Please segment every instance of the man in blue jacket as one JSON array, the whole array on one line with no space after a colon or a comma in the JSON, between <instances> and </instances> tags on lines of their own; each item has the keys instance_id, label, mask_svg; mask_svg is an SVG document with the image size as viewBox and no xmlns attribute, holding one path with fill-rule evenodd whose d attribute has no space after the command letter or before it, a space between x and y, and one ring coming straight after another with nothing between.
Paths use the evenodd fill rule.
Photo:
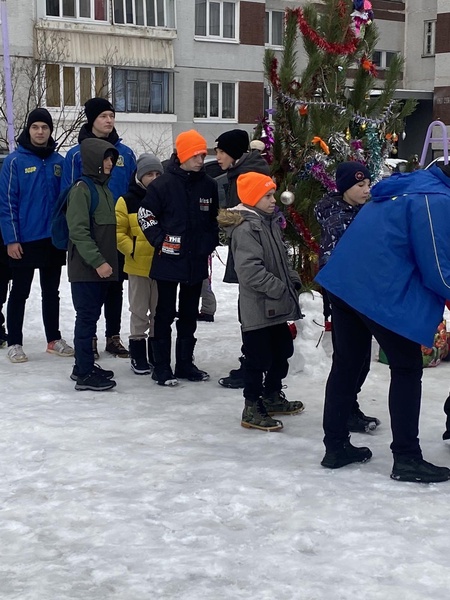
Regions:
<instances>
[{"instance_id":1,"label":"man in blue jacket","mask_svg":"<svg viewBox=\"0 0 450 600\"><path fill-rule=\"evenodd\" d=\"M74 351L61 337L59 329L59 287L62 266L65 262L66 253L53 247L51 239L51 217L54 204L60 191L63 157L56 152L56 144L52 137L53 123L50 113L45 108L38 108L30 112L25 128L18 138L18 148L5 159L0 177L0 225L12 273L12 286L7 306L7 328L8 358L15 363L27 362L28 358L23 349L23 324L26 301L29 296L35 269L39 269L42 298L42 313L47 342L47 352L63 356L73 356Z\"/></svg>"},{"instance_id":2,"label":"man in blue jacket","mask_svg":"<svg viewBox=\"0 0 450 600\"><path fill-rule=\"evenodd\" d=\"M430 170L392 176L372 188L372 199L356 217L316 279L329 292L333 314L333 361L326 387L323 425L326 453L321 464L329 468L339 468L348 464L367 461L373 455L369 449L351 446L347 424L359 376L374 336L387 355L391 373L389 404L393 440L391 445L394 461L391 477L396 480L428 483L450 480L450 469L436 466L423 460L418 435L418 428L421 398L422 357L421 345L432 346L435 332L443 314L445 300L450 294L450 170L448 166L441 168L434 166Z\"/></svg>"},{"instance_id":3,"label":"man in blue jacket","mask_svg":"<svg viewBox=\"0 0 450 600\"><path fill-rule=\"evenodd\" d=\"M115 146L119 153L119 158L112 173L108 186L112 193L115 202L127 192L131 177L136 167L136 160L133 151L121 141L115 128L115 110L109 100L102 98L91 98L84 104L87 123L82 126L78 138L78 144L69 150L65 158L62 183L62 189L71 185L82 173L80 143L86 138L97 138L104 139ZM105 332L106 338L106 351L116 356L126 358L130 355L120 340L121 318L123 299L123 282L125 278L123 270L124 258L122 254L118 252L119 266L119 280L110 284L104 307L106 326ZM97 356L96 338L94 339L94 351Z\"/></svg>"}]
</instances>

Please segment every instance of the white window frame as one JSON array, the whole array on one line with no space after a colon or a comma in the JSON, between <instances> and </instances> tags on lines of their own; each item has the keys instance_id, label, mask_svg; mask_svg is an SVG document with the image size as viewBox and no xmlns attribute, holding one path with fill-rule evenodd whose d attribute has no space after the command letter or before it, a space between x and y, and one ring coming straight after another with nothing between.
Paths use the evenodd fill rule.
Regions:
<instances>
[{"instance_id":1,"label":"white window frame","mask_svg":"<svg viewBox=\"0 0 450 600\"><path fill-rule=\"evenodd\" d=\"M387 64L387 60L388 56L393 55L398 55L398 51L389 51L377 49L374 50L380 54L380 63L378 64L374 63L376 67L381 70L389 68Z\"/></svg>"},{"instance_id":2,"label":"white window frame","mask_svg":"<svg viewBox=\"0 0 450 600\"><path fill-rule=\"evenodd\" d=\"M194 112L195 110L195 83L207 83L207 99L206 103L207 109L207 115L204 117L193 117L193 122L203 122L207 121L212 122L238 122L238 83L233 81L214 81L194 80ZM218 112L221 116L223 108L222 104L223 90L222 88L223 84L230 84L234 85L234 116L229 118L210 116L211 104L211 85L219 85L218 104Z\"/></svg>"},{"instance_id":3,"label":"white window frame","mask_svg":"<svg viewBox=\"0 0 450 600\"><path fill-rule=\"evenodd\" d=\"M206 32L204 36L195 32L195 39L217 41L228 42L235 43L239 41L239 0L206 0ZM234 37L224 37L223 34L223 25L224 27L223 12L225 3L230 4L234 4ZM210 5L211 3L216 4L220 4L220 33L218 36L209 34ZM195 14L194 16L194 33L196 30Z\"/></svg>"},{"instance_id":4,"label":"white window frame","mask_svg":"<svg viewBox=\"0 0 450 600\"><path fill-rule=\"evenodd\" d=\"M80 101L80 69L91 69L91 88L90 97L97 97L95 68L107 69L107 80L108 99L111 100L111 68L104 65L85 65L63 64L59 64L59 88L60 106L47 106L47 95L45 91L48 86L46 79L46 65L43 65L43 84L42 105L50 109L81 109L85 103ZM75 82L75 105L66 104L64 100L64 67L74 68Z\"/></svg>"},{"instance_id":5,"label":"white window frame","mask_svg":"<svg viewBox=\"0 0 450 600\"><path fill-rule=\"evenodd\" d=\"M174 72L172 71L162 69L128 68L117 67L112 69L112 74L113 78L111 91L116 112L122 114L137 114L142 115L146 114L165 115L173 115L175 110L174 105L175 101L174 94ZM167 102L169 106L169 111L153 112L149 112L146 110L137 111L137 112L126 110L128 97L126 87L123 94L123 99L125 103L125 110L120 109L120 103L116 97L115 99L114 78L114 71L132 71L137 73L141 72L150 77L152 73L156 74L167 73L168 85L168 97L163 99L163 106ZM133 80L129 79L125 82L137 81L137 79ZM160 82L150 82L150 86L154 83L158 83Z\"/></svg>"},{"instance_id":6,"label":"white window frame","mask_svg":"<svg viewBox=\"0 0 450 600\"><path fill-rule=\"evenodd\" d=\"M160 24L157 22L158 18L158 0L152 0L154 8L155 22L154 24L148 23L147 18L148 17L146 8L148 0L141 0L143 8L144 23L136 23L136 2L139 0L131 0L132 4L132 22L127 22L126 5L128 0L112 0L112 5L113 15L115 14L115 6L122 3L122 10L124 17L124 23L117 22L113 16L113 19L114 24L119 26L124 25L135 25L133 26L168 28L170 29L175 28L175 0L163 0L164 4L164 23Z\"/></svg>"},{"instance_id":7,"label":"white window frame","mask_svg":"<svg viewBox=\"0 0 450 600\"><path fill-rule=\"evenodd\" d=\"M424 25L423 54L421 55L425 57L430 57L435 56L435 49L436 27L436 20L425 20Z\"/></svg>"},{"instance_id":8,"label":"white window frame","mask_svg":"<svg viewBox=\"0 0 450 600\"><path fill-rule=\"evenodd\" d=\"M284 32L284 19L285 15L284 11L270 9L266 11L266 28L265 35L266 37L265 42L265 46L274 48L279 49L283 49L283 43L279 44L273 44L273 17L274 13L278 13L282 15L282 24L281 39L283 42Z\"/></svg>"},{"instance_id":9,"label":"white window frame","mask_svg":"<svg viewBox=\"0 0 450 600\"><path fill-rule=\"evenodd\" d=\"M110 1L108 0L106 3L106 18L101 20L95 19L95 0L90 0L91 12L92 17L80 17L80 0L75 0L75 16L63 16L63 0L59 0L59 16L51 15L47 15L46 8L46 0L43 0L45 14L48 19L68 20L72 20L76 19L79 20L92 22L97 23L110 23Z\"/></svg>"}]
</instances>

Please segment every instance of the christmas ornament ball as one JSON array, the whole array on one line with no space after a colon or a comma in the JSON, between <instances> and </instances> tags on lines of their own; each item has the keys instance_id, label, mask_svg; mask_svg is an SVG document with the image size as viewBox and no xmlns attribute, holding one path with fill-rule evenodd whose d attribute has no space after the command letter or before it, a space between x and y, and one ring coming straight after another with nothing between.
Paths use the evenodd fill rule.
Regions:
<instances>
[{"instance_id":1,"label":"christmas ornament ball","mask_svg":"<svg viewBox=\"0 0 450 600\"><path fill-rule=\"evenodd\" d=\"M280 196L280 200L284 205L288 206L293 204L295 199L295 198L294 194L290 191L286 190L287 191L282 192Z\"/></svg>"}]
</instances>

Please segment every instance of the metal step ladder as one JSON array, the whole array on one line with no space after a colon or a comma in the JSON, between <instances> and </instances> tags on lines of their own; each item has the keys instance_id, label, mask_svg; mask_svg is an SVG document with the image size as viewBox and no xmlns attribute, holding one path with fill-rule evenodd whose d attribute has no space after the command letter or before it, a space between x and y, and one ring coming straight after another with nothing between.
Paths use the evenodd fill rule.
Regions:
<instances>
[{"instance_id":1,"label":"metal step ladder","mask_svg":"<svg viewBox=\"0 0 450 600\"><path fill-rule=\"evenodd\" d=\"M439 142L443 144L443 148L444 164L447 165L449 161L449 140L446 125L442 121L436 120L431 123L428 127L420 161L420 166L424 168L427 153L429 145L434 142ZM433 137L433 128L437 126L441 129L441 136Z\"/></svg>"}]
</instances>

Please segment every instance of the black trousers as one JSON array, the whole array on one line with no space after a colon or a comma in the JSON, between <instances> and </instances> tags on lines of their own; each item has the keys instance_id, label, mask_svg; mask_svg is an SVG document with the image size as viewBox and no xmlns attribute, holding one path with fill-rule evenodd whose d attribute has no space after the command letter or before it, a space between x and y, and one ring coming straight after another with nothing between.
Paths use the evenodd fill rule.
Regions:
<instances>
[{"instance_id":1,"label":"black trousers","mask_svg":"<svg viewBox=\"0 0 450 600\"><path fill-rule=\"evenodd\" d=\"M7 298L9 281L11 280L12 276L11 268L0 260L0 328L4 326L5 322L5 318L3 314L3 307L6 302Z\"/></svg>"},{"instance_id":2,"label":"black trousers","mask_svg":"<svg viewBox=\"0 0 450 600\"><path fill-rule=\"evenodd\" d=\"M251 331L242 332L243 347L245 358L244 381L244 397L248 403L255 402L262 394L264 389L267 393L282 390L282 380L286 377L289 367L288 360L293 354L294 349L292 335L286 322L284 323Z\"/></svg>"},{"instance_id":3,"label":"black trousers","mask_svg":"<svg viewBox=\"0 0 450 600\"><path fill-rule=\"evenodd\" d=\"M336 296L329 294L332 306L334 342L332 366L326 385L323 425L325 434L324 441L327 450L336 450L349 436L347 422L370 351L372 334L385 352L388 359L391 376L389 392L389 408L393 438L391 449L394 455L404 455L415 457L422 457L418 436L418 429L421 399L422 357L421 348L419 344L383 327L352 308Z\"/></svg>"},{"instance_id":4,"label":"black trousers","mask_svg":"<svg viewBox=\"0 0 450 600\"><path fill-rule=\"evenodd\" d=\"M94 355L92 345L92 339L96 334L98 320L101 314L101 310L107 296L109 287L112 282L72 282L71 286L72 300L76 314L74 334L75 363L80 376L84 376L91 372L94 365Z\"/></svg>"},{"instance_id":5,"label":"black trousers","mask_svg":"<svg viewBox=\"0 0 450 600\"><path fill-rule=\"evenodd\" d=\"M7 307L7 329L8 345L23 345L23 325L26 302L29 296L35 271L35 267L12 267L12 286L9 296ZM39 268L42 305L42 316L47 342L61 339L61 334L59 330L59 316L60 304L59 289L62 265L56 265Z\"/></svg>"},{"instance_id":6,"label":"black trousers","mask_svg":"<svg viewBox=\"0 0 450 600\"><path fill-rule=\"evenodd\" d=\"M198 309L202 285L202 280L198 283L191 285L175 282L157 280L158 294L158 300L155 313L154 332L154 336L155 340L171 338L171 326L176 316L177 293L179 287L178 302L178 318L176 324L178 338L193 338L197 327L197 323Z\"/></svg>"}]
</instances>

